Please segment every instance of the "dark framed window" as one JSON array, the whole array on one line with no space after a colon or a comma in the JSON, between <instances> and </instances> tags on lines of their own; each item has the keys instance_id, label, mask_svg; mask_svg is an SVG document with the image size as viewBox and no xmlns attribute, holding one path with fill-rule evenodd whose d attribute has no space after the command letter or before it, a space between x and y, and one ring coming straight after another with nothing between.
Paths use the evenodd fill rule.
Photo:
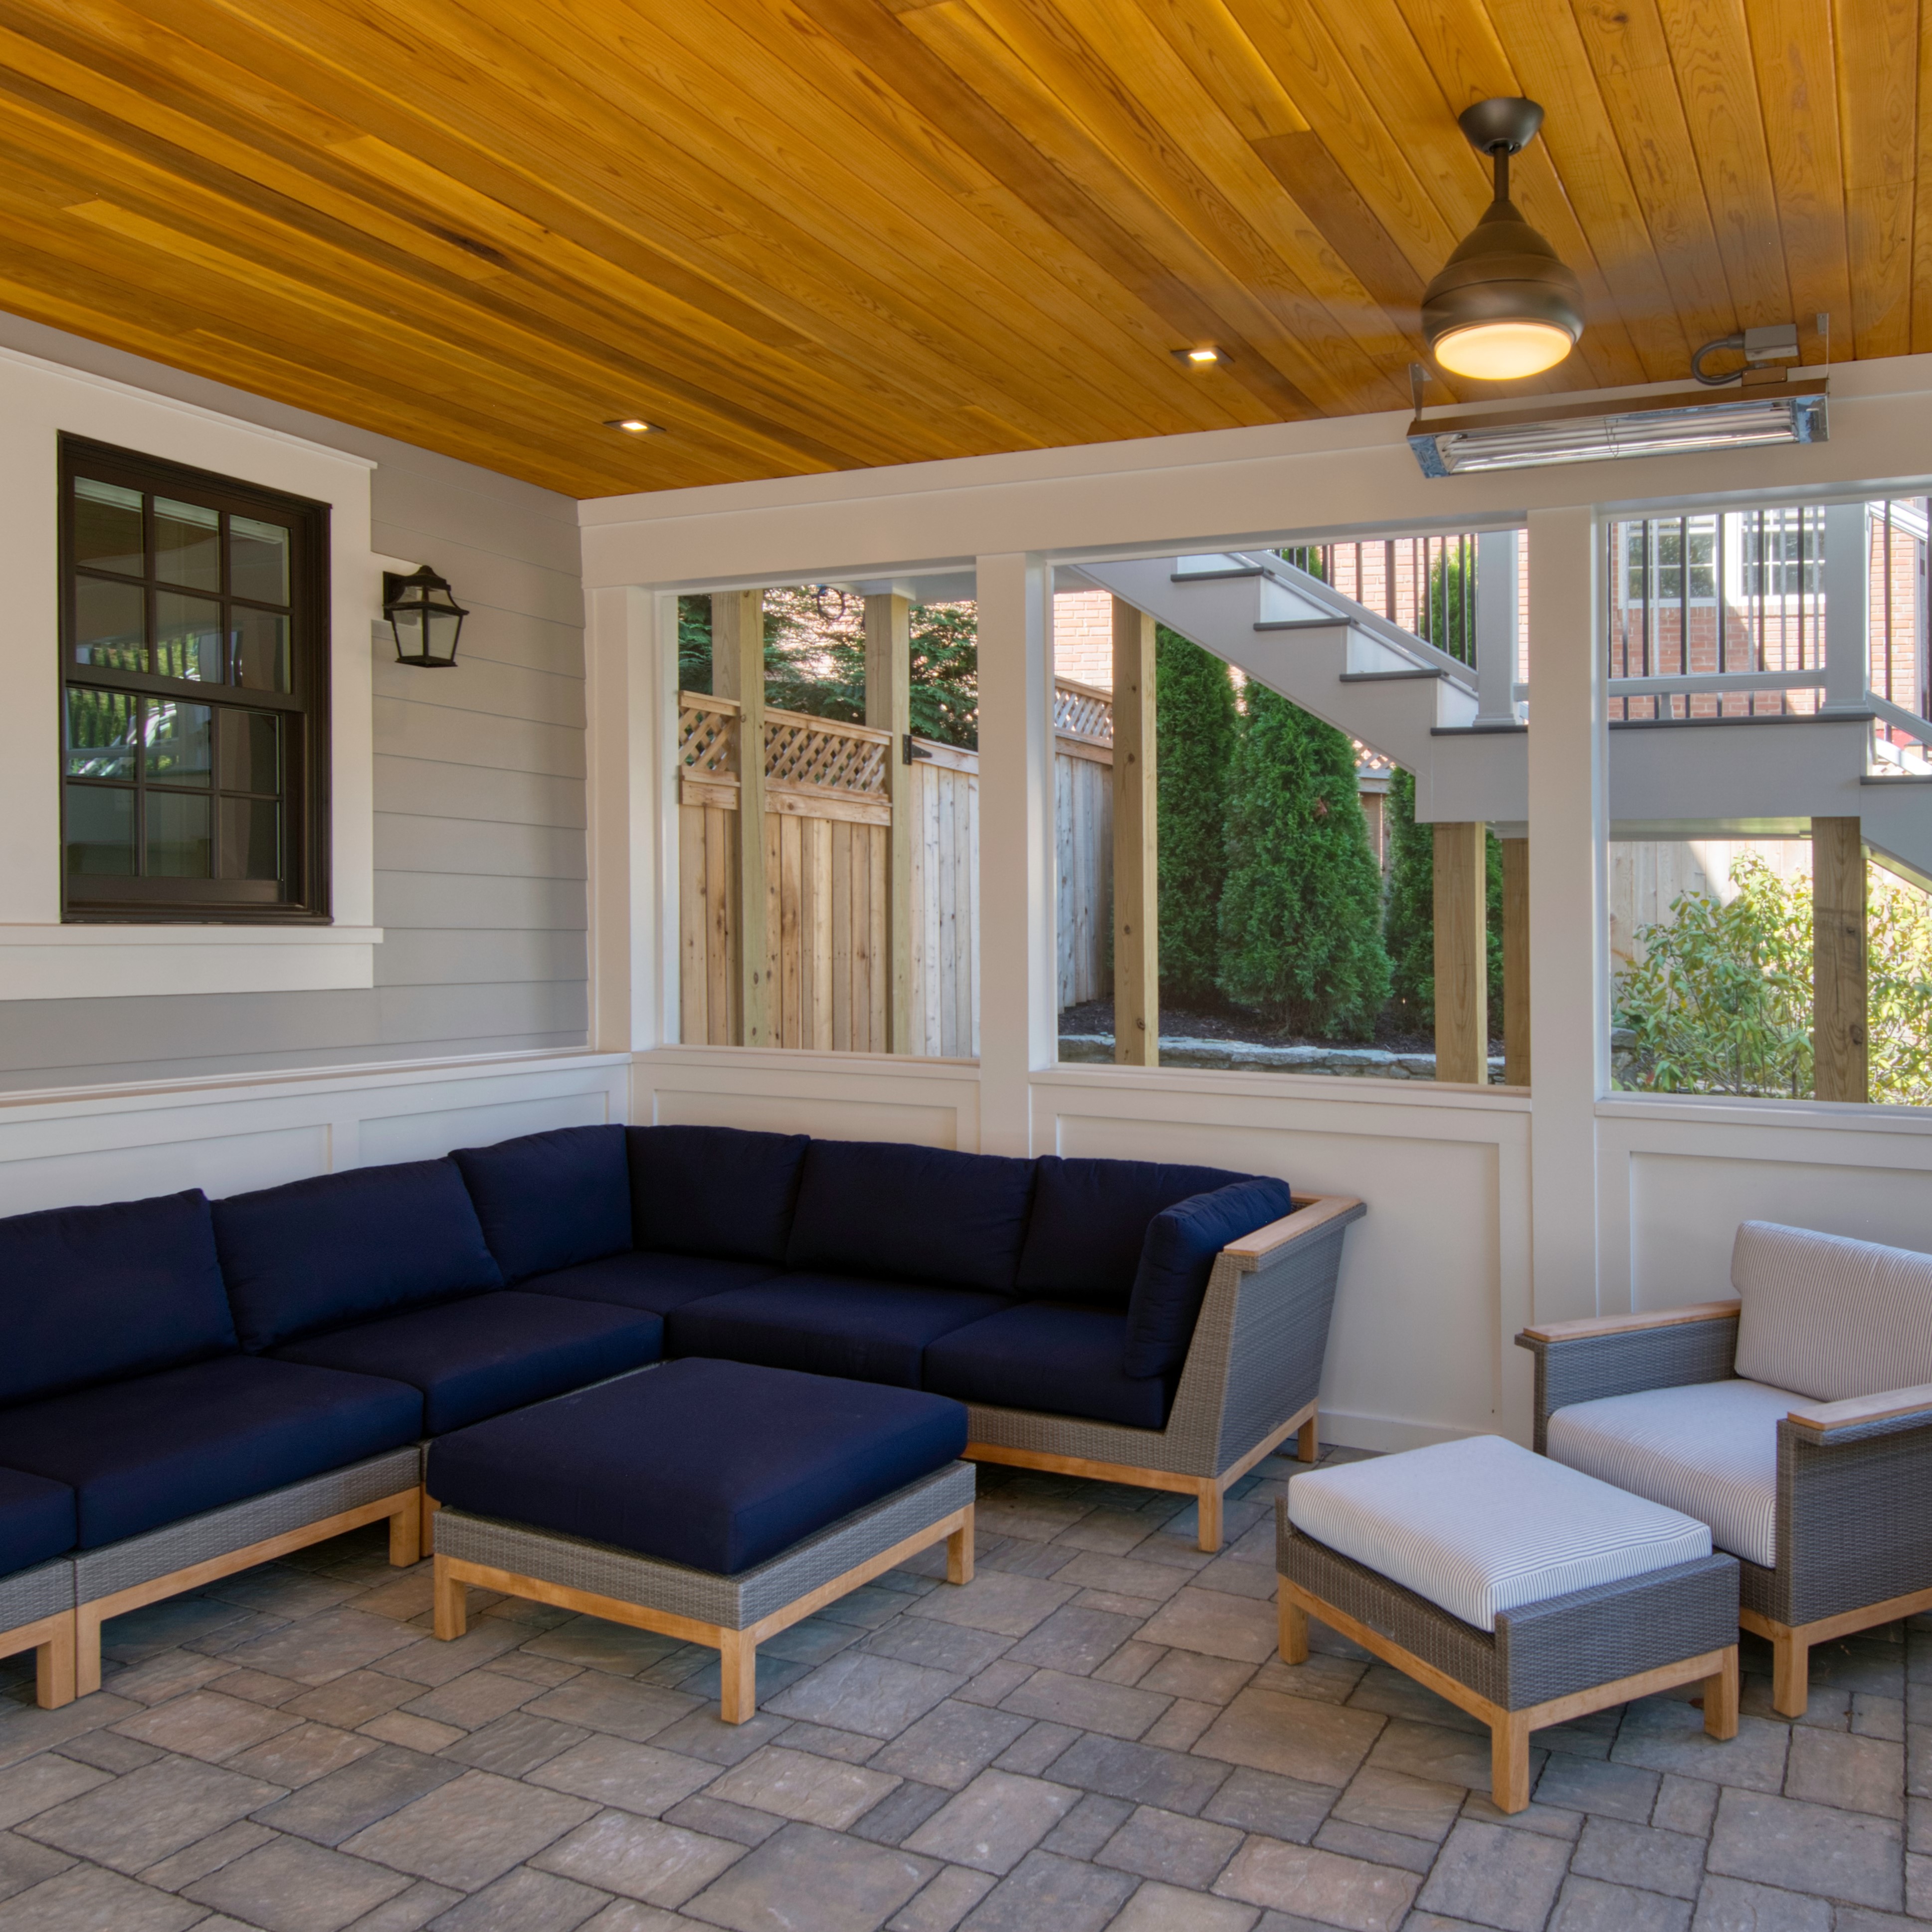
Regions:
<instances>
[{"instance_id":1,"label":"dark framed window","mask_svg":"<svg viewBox=\"0 0 1932 1932\"><path fill-rule=\"evenodd\" d=\"M328 506L75 439L62 440L61 518L64 908L67 919L193 922L320 921L327 919Z\"/></svg>"}]
</instances>

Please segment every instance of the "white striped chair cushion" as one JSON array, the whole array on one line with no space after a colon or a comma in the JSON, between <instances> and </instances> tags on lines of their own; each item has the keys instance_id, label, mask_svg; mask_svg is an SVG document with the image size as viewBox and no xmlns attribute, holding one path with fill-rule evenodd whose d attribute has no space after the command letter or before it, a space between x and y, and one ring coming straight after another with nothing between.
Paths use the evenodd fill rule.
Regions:
<instances>
[{"instance_id":1,"label":"white striped chair cushion","mask_svg":"<svg viewBox=\"0 0 1932 1932\"><path fill-rule=\"evenodd\" d=\"M1784 1390L1742 1379L1654 1390L1573 1405L1558 1410L1549 1419L1548 1452L1553 1460L1702 1521L1718 1547L1766 1568L1774 1567L1778 1423L1802 1399Z\"/></svg>"},{"instance_id":2,"label":"white striped chair cushion","mask_svg":"<svg viewBox=\"0 0 1932 1932\"><path fill-rule=\"evenodd\" d=\"M1932 1382L1932 1256L1764 1222L1747 1222L1739 1227L1734 1246L1731 1278L1742 1300L1736 1366L1738 1376L1820 1401L1835 1401Z\"/></svg>"},{"instance_id":3,"label":"white striped chair cushion","mask_svg":"<svg viewBox=\"0 0 1932 1932\"><path fill-rule=\"evenodd\" d=\"M1290 1481L1287 1513L1295 1528L1480 1629L1493 1630L1497 1612L1710 1555L1711 1534L1702 1522L1604 1484L1495 1436L1449 1442L1309 1473Z\"/></svg>"}]
</instances>

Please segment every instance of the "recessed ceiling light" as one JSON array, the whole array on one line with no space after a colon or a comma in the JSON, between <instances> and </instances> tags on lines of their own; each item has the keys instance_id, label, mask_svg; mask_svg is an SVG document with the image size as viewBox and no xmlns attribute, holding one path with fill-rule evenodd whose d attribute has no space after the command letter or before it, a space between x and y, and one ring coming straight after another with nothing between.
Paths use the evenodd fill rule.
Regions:
<instances>
[{"instance_id":1,"label":"recessed ceiling light","mask_svg":"<svg viewBox=\"0 0 1932 1932\"><path fill-rule=\"evenodd\" d=\"M1177 350L1172 352L1176 360L1186 365L1199 367L1223 364L1230 359L1224 351L1216 346L1210 344Z\"/></svg>"},{"instance_id":2,"label":"recessed ceiling light","mask_svg":"<svg viewBox=\"0 0 1932 1932\"><path fill-rule=\"evenodd\" d=\"M662 427L641 418L634 417L606 421L604 426L628 434L639 436L663 433Z\"/></svg>"}]
</instances>

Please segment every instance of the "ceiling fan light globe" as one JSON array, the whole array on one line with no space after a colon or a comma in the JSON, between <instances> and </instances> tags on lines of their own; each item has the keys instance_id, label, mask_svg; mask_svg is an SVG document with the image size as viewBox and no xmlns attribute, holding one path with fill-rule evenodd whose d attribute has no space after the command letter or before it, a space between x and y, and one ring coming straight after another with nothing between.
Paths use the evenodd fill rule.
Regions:
<instances>
[{"instance_id":1,"label":"ceiling fan light globe","mask_svg":"<svg viewBox=\"0 0 1932 1932\"><path fill-rule=\"evenodd\" d=\"M1570 354L1576 339L1570 330L1552 322L1528 318L1484 320L1451 330L1434 341L1434 356L1441 367L1452 374L1484 381L1506 381L1539 374L1556 365Z\"/></svg>"}]
</instances>

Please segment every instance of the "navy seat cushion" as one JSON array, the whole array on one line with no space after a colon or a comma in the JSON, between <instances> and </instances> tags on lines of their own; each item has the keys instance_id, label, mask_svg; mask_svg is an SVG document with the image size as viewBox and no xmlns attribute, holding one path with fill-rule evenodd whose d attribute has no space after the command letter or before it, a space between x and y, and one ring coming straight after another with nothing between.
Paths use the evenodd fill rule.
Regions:
<instances>
[{"instance_id":1,"label":"navy seat cushion","mask_svg":"<svg viewBox=\"0 0 1932 1932\"><path fill-rule=\"evenodd\" d=\"M456 1150L452 1155L472 1202L489 1248L508 1283L627 1250L631 1244L632 1211L625 1129L619 1124L573 1128L524 1136L483 1148Z\"/></svg>"},{"instance_id":2,"label":"navy seat cushion","mask_svg":"<svg viewBox=\"0 0 1932 1932\"><path fill-rule=\"evenodd\" d=\"M784 1264L807 1137L709 1126L661 1126L628 1129L632 1208L632 1245L640 1250Z\"/></svg>"},{"instance_id":3,"label":"navy seat cushion","mask_svg":"<svg viewBox=\"0 0 1932 1932\"><path fill-rule=\"evenodd\" d=\"M1149 1224L1156 1215L1194 1194L1210 1191L1250 1177L1213 1168L1106 1159L1066 1159L1048 1155L1040 1159L1016 1285L1020 1294L1065 1301L1091 1302L1124 1311L1127 1306Z\"/></svg>"},{"instance_id":4,"label":"navy seat cushion","mask_svg":"<svg viewBox=\"0 0 1932 1932\"><path fill-rule=\"evenodd\" d=\"M511 1290L400 1314L285 1346L276 1352L278 1359L407 1383L422 1392L426 1433L439 1434L657 1360L662 1354L662 1322L656 1316L611 1306Z\"/></svg>"},{"instance_id":5,"label":"navy seat cushion","mask_svg":"<svg viewBox=\"0 0 1932 1932\"><path fill-rule=\"evenodd\" d=\"M930 1344L924 1356L923 1387L965 1401L1082 1418L1155 1430L1165 1427L1178 1374L1130 1378L1122 1370L1128 1320L1125 1313L1087 1305L1057 1304L1041 1300L1011 1306Z\"/></svg>"},{"instance_id":6,"label":"navy seat cushion","mask_svg":"<svg viewBox=\"0 0 1932 1932\"><path fill-rule=\"evenodd\" d=\"M262 1358L233 1354L0 1412L0 1463L70 1485L77 1496L77 1546L94 1549L420 1440L423 1400L416 1389L394 1382Z\"/></svg>"},{"instance_id":7,"label":"navy seat cushion","mask_svg":"<svg viewBox=\"0 0 1932 1932\"><path fill-rule=\"evenodd\" d=\"M218 1260L208 1201L199 1190L130 1202L53 1210L0 1219L0 1406L28 1401L112 1379L184 1364L236 1348L236 1336Z\"/></svg>"},{"instance_id":8,"label":"navy seat cushion","mask_svg":"<svg viewBox=\"0 0 1932 1932\"><path fill-rule=\"evenodd\" d=\"M970 1154L904 1143L814 1140L806 1150L787 1261L790 1269L862 1275L1010 1294L1012 1292L1033 1186L1034 1163L1028 1160Z\"/></svg>"},{"instance_id":9,"label":"navy seat cushion","mask_svg":"<svg viewBox=\"0 0 1932 1932\"><path fill-rule=\"evenodd\" d=\"M1129 1306L1124 1372L1131 1377L1156 1377L1179 1369L1187 1352L1216 1254L1228 1244L1292 1212L1294 1199L1286 1182L1259 1177L1193 1196L1155 1217L1149 1226Z\"/></svg>"},{"instance_id":10,"label":"navy seat cushion","mask_svg":"<svg viewBox=\"0 0 1932 1932\"><path fill-rule=\"evenodd\" d=\"M230 1197L214 1204L214 1232L242 1345L253 1352L397 1309L502 1287L502 1280L457 1167L446 1160L366 1167Z\"/></svg>"},{"instance_id":11,"label":"navy seat cushion","mask_svg":"<svg viewBox=\"0 0 1932 1932\"><path fill-rule=\"evenodd\" d=\"M961 1290L821 1274L785 1275L761 1285L705 1298L674 1310L667 1320L669 1352L676 1356L704 1356L917 1389L923 1352L932 1341L1008 1305L1003 1298Z\"/></svg>"},{"instance_id":12,"label":"navy seat cushion","mask_svg":"<svg viewBox=\"0 0 1932 1932\"><path fill-rule=\"evenodd\" d=\"M823 1528L952 1462L965 1445L966 1412L955 1402L916 1393L718 1360L676 1361L440 1438L429 1450L428 1486L440 1502L473 1513L542 1527L716 1574L732 1574L772 1558Z\"/></svg>"},{"instance_id":13,"label":"navy seat cushion","mask_svg":"<svg viewBox=\"0 0 1932 1932\"><path fill-rule=\"evenodd\" d=\"M604 1302L662 1315L698 1298L768 1280L779 1272L774 1264L634 1250L526 1280L518 1284L520 1293L556 1294L589 1301Z\"/></svg>"},{"instance_id":14,"label":"navy seat cushion","mask_svg":"<svg viewBox=\"0 0 1932 1932\"><path fill-rule=\"evenodd\" d=\"M7 1575L51 1559L73 1549L77 1536L77 1510L74 1492L67 1484L13 1469L0 1468L0 1575Z\"/></svg>"}]
</instances>

